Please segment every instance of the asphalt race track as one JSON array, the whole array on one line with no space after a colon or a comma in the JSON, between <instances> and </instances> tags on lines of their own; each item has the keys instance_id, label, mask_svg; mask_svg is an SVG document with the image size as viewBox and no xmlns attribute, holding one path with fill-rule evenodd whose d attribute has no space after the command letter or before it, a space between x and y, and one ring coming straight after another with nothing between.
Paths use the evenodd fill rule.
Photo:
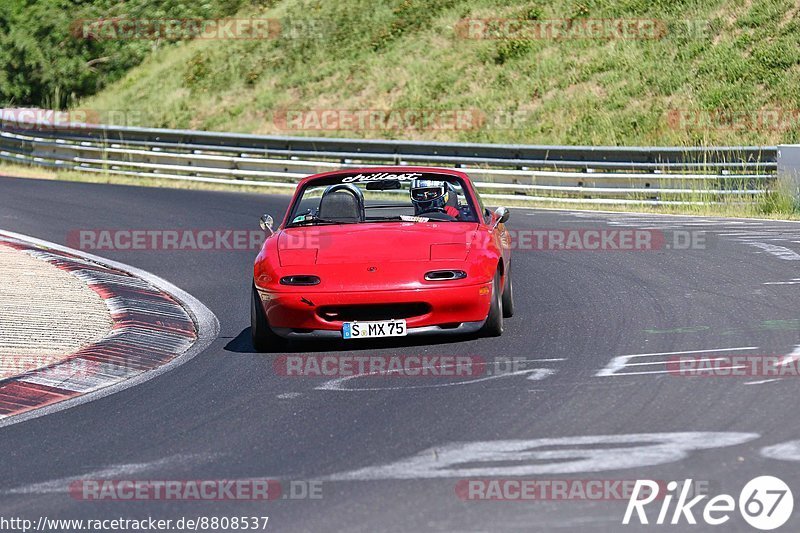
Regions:
<instances>
[{"instance_id":1,"label":"asphalt race track","mask_svg":"<svg viewBox=\"0 0 800 533\"><path fill-rule=\"evenodd\" d=\"M800 343L800 223L512 209L510 229L648 229L668 235L703 235L704 245L684 250L671 246L649 251L515 251L512 264L517 309L501 339L416 339L384 344L300 347L306 352L373 355L467 355L486 360L486 374L482 379L368 377L332 383L325 378L277 376L272 363L278 355L252 353L248 331L252 251L95 251L91 252L152 272L195 296L214 312L222 325L219 338L203 353L178 368L132 388L77 407L1 429L0 515L32 518L172 518L207 516L270 516L268 531L650 531L658 526L621 526L626 501L469 501L458 497L457 483L466 479L701 480L712 494L738 494L747 481L760 475L778 475L800 495L800 380L796 377L684 377L664 370L674 353L790 355ZM2 178L0 182L0 228L66 245L68 232L77 229L257 229L260 213L283 214L288 198L247 194L143 188ZM67 493L70 482L80 479L128 479L132 480L245 479L322 480L322 498L263 502L81 501ZM736 511L725 526L661 526L660 530L753 531ZM497 373L503 358L518 358L517 372ZM784 529L800 531L800 518L794 516ZM652 523L659 509L647 507Z\"/></svg>"}]
</instances>

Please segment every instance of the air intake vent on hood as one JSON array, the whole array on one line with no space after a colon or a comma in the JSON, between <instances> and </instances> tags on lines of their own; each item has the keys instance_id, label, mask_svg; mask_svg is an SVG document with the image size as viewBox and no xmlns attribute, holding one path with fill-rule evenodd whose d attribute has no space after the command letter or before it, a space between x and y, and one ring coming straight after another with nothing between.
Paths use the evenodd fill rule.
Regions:
<instances>
[{"instance_id":1,"label":"air intake vent on hood","mask_svg":"<svg viewBox=\"0 0 800 533\"><path fill-rule=\"evenodd\" d=\"M425 273L424 279L428 281L445 281L463 279L467 276L466 272L459 270L436 270Z\"/></svg>"}]
</instances>

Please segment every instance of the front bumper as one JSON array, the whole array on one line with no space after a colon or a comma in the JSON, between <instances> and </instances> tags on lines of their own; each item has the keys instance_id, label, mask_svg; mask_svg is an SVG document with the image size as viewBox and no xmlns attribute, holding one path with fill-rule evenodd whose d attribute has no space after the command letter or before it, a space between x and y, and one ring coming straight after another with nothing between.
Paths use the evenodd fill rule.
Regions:
<instances>
[{"instance_id":1,"label":"front bumper","mask_svg":"<svg viewBox=\"0 0 800 533\"><path fill-rule=\"evenodd\" d=\"M403 304L425 304L426 312L415 316L398 316L392 317L406 320L409 335L470 333L481 329L488 315L491 301L491 283L484 284L435 287L422 289L386 291L326 292L314 292L312 286L302 291L296 288L290 292L258 288L265 314L272 330L278 335L288 338L341 338L343 320L333 320L320 311L334 306L365 306ZM366 317L360 320L370 320Z\"/></svg>"}]
</instances>

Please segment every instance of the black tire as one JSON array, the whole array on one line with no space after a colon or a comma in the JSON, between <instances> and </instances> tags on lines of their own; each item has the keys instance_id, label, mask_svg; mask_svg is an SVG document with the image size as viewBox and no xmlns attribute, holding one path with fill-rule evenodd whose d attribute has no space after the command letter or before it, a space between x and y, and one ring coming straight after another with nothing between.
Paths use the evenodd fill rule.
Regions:
<instances>
[{"instance_id":1,"label":"black tire","mask_svg":"<svg viewBox=\"0 0 800 533\"><path fill-rule=\"evenodd\" d=\"M511 318L514 314L513 286L511 272L507 270L506 275L505 286L502 297L503 318Z\"/></svg>"},{"instance_id":2,"label":"black tire","mask_svg":"<svg viewBox=\"0 0 800 533\"><path fill-rule=\"evenodd\" d=\"M493 337L497 337L503 334L503 307L499 272L494 279L492 289L492 299L489 312L485 323L481 330L482 336Z\"/></svg>"},{"instance_id":3,"label":"black tire","mask_svg":"<svg viewBox=\"0 0 800 533\"><path fill-rule=\"evenodd\" d=\"M271 352L279 350L287 346L287 340L275 334L269 326L256 288L253 285L252 290L250 312L251 310L251 338L254 349L258 352Z\"/></svg>"}]
</instances>

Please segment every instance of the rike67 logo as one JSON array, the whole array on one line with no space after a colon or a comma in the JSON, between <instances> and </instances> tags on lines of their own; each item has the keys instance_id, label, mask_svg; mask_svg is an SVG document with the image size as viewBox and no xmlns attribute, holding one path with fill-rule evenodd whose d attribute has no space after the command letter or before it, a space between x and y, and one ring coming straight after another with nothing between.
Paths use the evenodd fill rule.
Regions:
<instances>
[{"instance_id":1,"label":"rike67 logo","mask_svg":"<svg viewBox=\"0 0 800 533\"><path fill-rule=\"evenodd\" d=\"M717 495L704 502L708 495L702 494L689 499L692 482L690 478L681 485L675 481L668 482L665 493L660 490L660 484L650 480L637 480L627 506L622 523L627 525L636 520L641 524L649 524L652 517L648 518L645 507L656 501L660 502L660 508L656 519L653 523L658 525L669 524L697 525L696 513L701 516L704 523L712 526L722 525L729 521L736 508L737 503L733 496L726 494ZM739 512L744 520L753 527L760 530L773 530L785 524L791 516L793 509L793 495L787 484L777 477L769 476L759 476L749 481L740 492L738 499Z\"/></svg>"}]
</instances>

